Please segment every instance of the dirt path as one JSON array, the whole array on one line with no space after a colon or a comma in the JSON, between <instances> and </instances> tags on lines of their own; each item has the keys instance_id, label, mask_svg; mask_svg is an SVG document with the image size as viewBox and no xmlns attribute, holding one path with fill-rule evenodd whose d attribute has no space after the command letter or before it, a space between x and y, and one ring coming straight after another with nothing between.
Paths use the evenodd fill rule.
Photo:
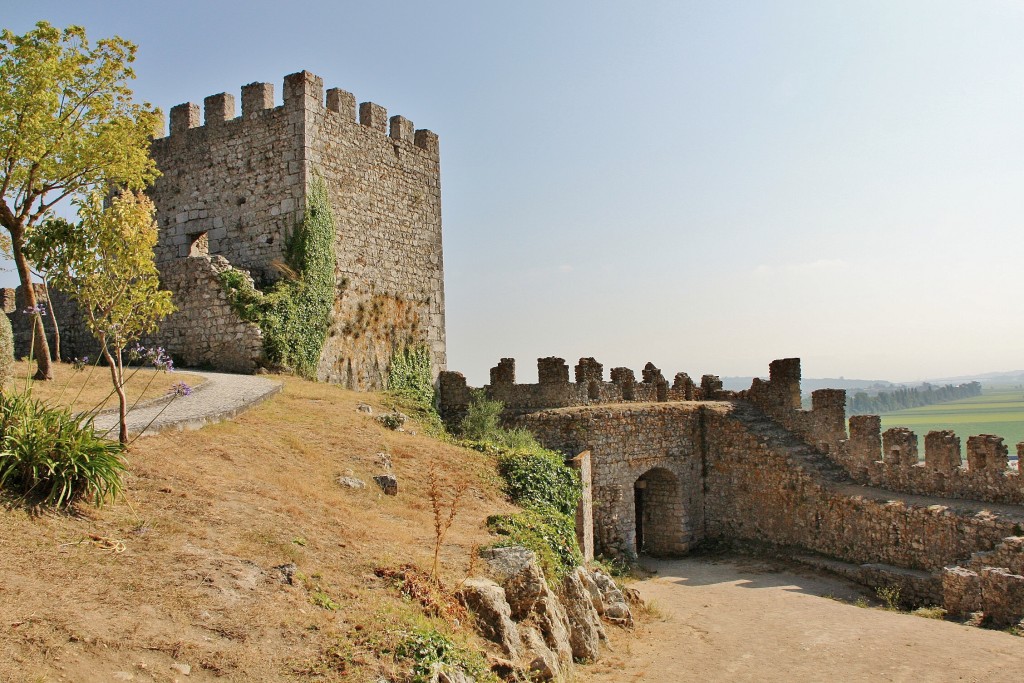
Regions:
<instances>
[{"instance_id":1,"label":"dirt path","mask_svg":"<svg viewBox=\"0 0 1024 683\"><path fill-rule=\"evenodd\" d=\"M688 559L672 561L645 561L658 576L632 585L661 612L633 634L619 632L613 641L614 651L596 665L584 669L583 681L670 683L685 681L1020 681L1024 679L1024 639L1002 632L981 630L943 621L860 607L820 596L831 595L852 601L861 595L858 589L838 580L801 575L752 561L711 562L706 560Z\"/></svg>"}]
</instances>

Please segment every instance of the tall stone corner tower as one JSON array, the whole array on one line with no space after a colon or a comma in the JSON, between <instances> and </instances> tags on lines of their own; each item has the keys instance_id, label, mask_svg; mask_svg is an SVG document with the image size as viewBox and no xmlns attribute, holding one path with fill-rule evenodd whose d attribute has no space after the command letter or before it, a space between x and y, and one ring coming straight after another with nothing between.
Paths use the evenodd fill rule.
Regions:
<instances>
[{"instance_id":1,"label":"tall stone corner tower","mask_svg":"<svg viewBox=\"0 0 1024 683\"><path fill-rule=\"evenodd\" d=\"M170 134L152 142L152 153L162 174L152 189L160 230L157 259L166 286L173 290L180 310L161 327L161 335L172 353L204 353L203 362L217 367L216 350L237 348L240 338L260 333L242 330L222 311L211 317L209 300L218 281L196 272L232 268L247 270L258 284L272 282L279 274L286 235L301 220L311 183L317 176L325 181L335 220L336 290L333 318L318 369L319 378L362 390L384 386L393 352L403 346L426 344L431 351L434 376L446 367L446 351L438 137L429 130L417 129L403 116L390 116L382 106L367 101L357 106L353 94L336 88L324 91L322 79L305 71L284 77L283 104L276 107L271 83L251 83L241 89L241 117L236 114L235 96L223 93L205 98L202 121L198 104L175 105L170 114Z\"/></svg>"}]
</instances>

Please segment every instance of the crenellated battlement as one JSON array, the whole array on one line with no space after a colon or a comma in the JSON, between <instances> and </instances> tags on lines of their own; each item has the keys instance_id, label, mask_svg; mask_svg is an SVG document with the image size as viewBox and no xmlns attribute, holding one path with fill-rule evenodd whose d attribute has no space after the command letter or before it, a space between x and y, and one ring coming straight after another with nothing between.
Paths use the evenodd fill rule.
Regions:
<instances>
[{"instance_id":1,"label":"crenellated battlement","mask_svg":"<svg viewBox=\"0 0 1024 683\"><path fill-rule=\"evenodd\" d=\"M1024 504L1024 479L1017 468L1011 466L1004 438L993 435L969 436L966 446L966 462L961 457L961 439L951 430L930 431L924 438L925 451L923 460L919 458L917 435L909 429L898 427L881 432L881 421L878 416L862 415L850 417L850 436L845 456L838 459L857 482L901 492L1010 504ZM1024 456L1024 441L1016 446L1018 457Z\"/></svg>"},{"instance_id":2,"label":"crenellated battlement","mask_svg":"<svg viewBox=\"0 0 1024 683\"><path fill-rule=\"evenodd\" d=\"M439 152L438 136L428 129L416 129L410 119L400 115L388 116L386 108L373 102L364 102L356 106L356 98L352 93L336 88L324 90L323 79L309 72L303 71L285 76L282 90L283 104L275 106L273 83L254 82L241 87L241 114L236 113L236 100L233 94L221 93L205 97L201 113L199 104L188 102L176 105L170 109L168 137L192 134L196 131L228 125L243 125L243 122L256 120L270 112L285 112L301 110L319 113L325 112L343 122L359 125L382 134L394 141L407 143L432 155ZM155 132L157 138L164 137L162 127Z\"/></svg>"},{"instance_id":3,"label":"crenellated battlement","mask_svg":"<svg viewBox=\"0 0 1024 683\"><path fill-rule=\"evenodd\" d=\"M633 369L618 367L610 369L608 382L604 378L604 366L592 357L580 358L574 369L574 381L570 381L569 367L563 358L549 357L537 359L538 379L536 384L516 384L516 364L513 358L503 358L490 371L490 383L482 387L488 399L501 401L505 406L506 418L546 409L630 402L653 402L711 400L727 400L736 396L733 392L723 391L719 377L705 374L698 388L686 373L677 373L671 386L659 368L648 362L643 369L639 383ZM449 424L457 423L465 413L471 399L471 391L463 375L457 372L443 372L440 377L439 389L441 414Z\"/></svg>"}]
</instances>

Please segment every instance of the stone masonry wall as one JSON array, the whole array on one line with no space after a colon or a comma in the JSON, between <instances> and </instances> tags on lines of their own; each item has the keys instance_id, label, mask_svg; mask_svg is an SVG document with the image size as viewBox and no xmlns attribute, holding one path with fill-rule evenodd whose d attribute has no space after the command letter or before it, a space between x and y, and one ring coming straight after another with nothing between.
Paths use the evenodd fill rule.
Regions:
<instances>
[{"instance_id":1,"label":"stone masonry wall","mask_svg":"<svg viewBox=\"0 0 1024 683\"><path fill-rule=\"evenodd\" d=\"M544 445L570 455L588 449L591 453L595 541L595 553L605 555L635 557L637 553L635 487L637 481L653 472L658 481L671 480L675 491L672 497L646 501L650 510L660 515L655 524L647 520L645 536L651 531L658 537L654 554L682 554L704 537L704 493L702 471L702 409L693 404L664 403L557 409L522 416L518 422L535 433Z\"/></svg>"},{"instance_id":2,"label":"stone masonry wall","mask_svg":"<svg viewBox=\"0 0 1024 683\"><path fill-rule=\"evenodd\" d=\"M205 98L201 122L199 106L189 102L172 108L169 136L153 141L152 152L162 175L150 191L158 210L160 240L156 253L159 268L191 255L223 256L232 264L250 272L261 286L280 277L286 237L302 218L309 187L317 176L325 182L336 220L336 296L332 323L318 369L318 377L362 390L385 386L391 355L406 344L426 344L431 350L434 374L444 370L446 364L438 136L427 130L415 130L403 116L389 118L378 104L362 103L357 122L354 96L336 88L324 92L322 79L305 71L284 78L283 105L275 106L273 84L253 83L241 88L241 116L236 116L235 96L224 93Z\"/></svg>"},{"instance_id":3,"label":"stone masonry wall","mask_svg":"<svg viewBox=\"0 0 1024 683\"><path fill-rule=\"evenodd\" d=\"M212 367L229 372L252 373L263 363L263 334L256 325L245 321L233 310L219 278L219 274L232 268L224 257L195 256L176 260L164 265L161 274L161 286L174 292L173 301L177 310L161 323L159 335L152 340L143 340L147 344L161 344L183 367Z\"/></svg>"},{"instance_id":4,"label":"stone masonry wall","mask_svg":"<svg viewBox=\"0 0 1024 683\"><path fill-rule=\"evenodd\" d=\"M161 322L159 333L140 340L144 346L163 346L179 365L191 367L214 367L224 371L250 373L262 364L263 356L262 334L258 327L241 319L232 308L217 275L232 268L223 257L200 256L177 259L164 265L161 275L161 286L174 292L173 302L177 310ZM47 300L40 285L36 294L37 301L47 305L48 313L43 320L53 349L52 314L56 313L61 332L61 355L63 359L84 358L95 360L100 352L99 342L88 332L81 310L74 301L56 290L51 290L52 303ZM20 356L28 355L31 336L30 318L12 306L7 312L16 330L16 353Z\"/></svg>"}]
</instances>

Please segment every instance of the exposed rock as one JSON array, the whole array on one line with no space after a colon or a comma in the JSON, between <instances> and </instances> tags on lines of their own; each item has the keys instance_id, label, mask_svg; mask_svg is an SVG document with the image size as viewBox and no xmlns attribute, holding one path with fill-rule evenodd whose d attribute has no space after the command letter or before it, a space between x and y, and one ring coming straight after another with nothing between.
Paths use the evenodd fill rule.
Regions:
<instances>
[{"instance_id":1,"label":"exposed rock","mask_svg":"<svg viewBox=\"0 0 1024 683\"><path fill-rule=\"evenodd\" d=\"M398 492L398 483L396 477L392 474L374 475L374 480L380 487L386 495L397 496Z\"/></svg>"},{"instance_id":2,"label":"exposed rock","mask_svg":"<svg viewBox=\"0 0 1024 683\"><path fill-rule=\"evenodd\" d=\"M343 476L338 478L338 483L345 487L357 489L361 489L365 487L365 482L357 478L348 476Z\"/></svg>"},{"instance_id":3,"label":"exposed rock","mask_svg":"<svg viewBox=\"0 0 1024 683\"><path fill-rule=\"evenodd\" d=\"M545 586L545 590L541 596L534 605L532 620L538 625L548 647L556 656L562 665L571 665L573 658L573 652L570 640L570 627L566 613L561 603L552 591Z\"/></svg>"},{"instance_id":4,"label":"exposed rock","mask_svg":"<svg viewBox=\"0 0 1024 683\"><path fill-rule=\"evenodd\" d=\"M387 471L391 471L393 468L393 464L391 458L389 454L385 452L378 452L376 455L376 460L378 465Z\"/></svg>"},{"instance_id":5,"label":"exposed rock","mask_svg":"<svg viewBox=\"0 0 1024 683\"><path fill-rule=\"evenodd\" d=\"M603 609L598 610L605 619L616 624L629 627L633 627L633 619L631 611L622 592L609 575L600 570L593 570L591 576L600 593Z\"/></svg>"},{"instance_id":6,"label":"exposed rock","mask_svg":"<svg viewBox=\"0 0 1024 683\"><path fill-rule=\"evenodd\" d=\"M544 638L538 629L530 625L520 625L520 631L523 646L527 653L528 667L532 677L536 680L554 680L561 674L561 667L557 655L548 648Z\"/></svg>"},{"instance_id":7,"label":"exposed rock","mask_svg":"<svg viewBox=\"0 0 1024 683\"><path fill-rule=\"evenodd\" d=\"M545 579L533 552L523 547L506 547L481 550L480 555L487 563L489 572L505 590L506 598L511 609L511 617L518 622L525 619L533 610L535 604L547 590Z\"/></svg>"},{"instance_id":8,"label":"exposed rock","mask_svg":"<svg viewBox=\"0 0 1024 683\"><path fill-rule=\"evenodd\" d=\"M590 593L585 585L583 577L589 578L586 568L578 567L563 579L560 598L569 623L569 641L574 659L592 661L597 659L601 641L607 638L598 613L593 604Z\"/></svg>"},{"instance_id":9,"label":"exposed rock","mask_svg":"<svg viewBox=\"0 0 1024 683\"><path fill-rule=\"evenodd\" d=\"M476 683L473 677L458 669L450 669L439 664L435 669L431 681L434 683Z\"/></svg>"},{"instance_id":10,"label":"exposed rock","mask_svg":"<svg viewBox=\"0 0 1024 683\"><path fill-rule=\"evenodd\" d=\"M371 406L365 403L358 403L356 410L361 413L372 414L373 410Z\"/></svg>"},{"instance_id":11,"label":"exposed rock","mask_svg":"<svg viewBox=\"0 0 1024 683\"><path fill-rule=\"evenodd\" d=\"M504 589L492 580L481 578L470 578L464 582L458 594L460 601L476 615L476 627L484 637L498 644L510 659L518 659L521 654L520 638L516 625L511 618L511 609L507 601Z\"/></svg>"},{"instance_id":12,"label":"exposed rock","mask_svg":"<svg viewBox=\"0 0 1024 683\"><path fill-rule=\"evenodd\" d=\"M285 564L274 567L274 568L280 575L280 582L290 585L293 585L294 576L297 570L297 566L294 562Z\"/></svg>"}]
</instances>

